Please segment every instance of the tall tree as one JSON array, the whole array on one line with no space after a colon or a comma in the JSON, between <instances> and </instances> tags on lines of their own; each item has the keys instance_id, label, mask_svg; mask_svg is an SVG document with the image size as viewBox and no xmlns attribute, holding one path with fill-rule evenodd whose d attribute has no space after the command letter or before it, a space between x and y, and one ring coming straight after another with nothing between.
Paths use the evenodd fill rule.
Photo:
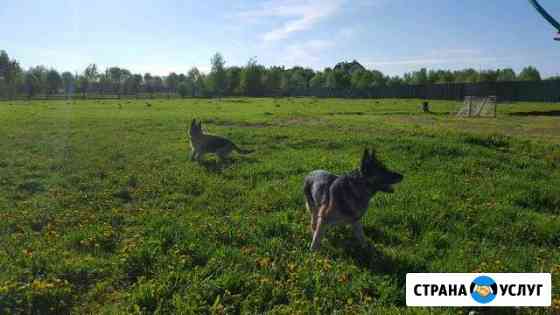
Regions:
<instances>
[{"instance_id":1,"label":"tall tree","mask_svg":"<svg viewBox=\"0 0 560 315\"><path fill-rule=\"evenodd\" d=\"M67 96L72 94L74 92L75 80L74 76L69 72L63 72L61 77L64 90L64 91Z\"/></svg>"},{"instance_id":2,"label":"tall tree","mask_svg":"<svg viewBox=\"0 0 560 315\"><path fill-rule=\"evenodd\" d=\"M220 97L224 95L226 88L226 79L227 81L225 66L225 62L223 57L220 53L216 53L211 59L211 71L209 77L210 87L211 93Z\"/></svg>"},{"instance_id":3,"label":"tall tree","mask_svg":"<svg viewBox=\"0 0 560 315\"><path fill-rule=\"evenodd\" d=\"M183 81L184 82L180 82L178 85L177 91L179 95L183 98L184 98L189 95L189 86L187 82Z\"/></svg>"},{"instance_id":4,"label":"tall tree","mask_svg":"<svg viewBox=\"0 0 560 315\"><path fill-rule=\"evenodd\" d=\"M17 91L17 87L18 83L23 82L23 72L19 64L16 60L11 60L6 52L2 50L0 53L0 96L6 96L10 98L14 97Z\"/></svg>"},{"instance_id":5,"label":"tall tree","mask_svg":"<svg viewBox=\"0 0 560 315\"><path fill-rule=\"evenodd\" d=\"M534 67L530 66L523 68L518 77L518 80L523 81L541 81L541 77L540 72Z\"/></svg>"},{"instance_id":6,"label":"tall tree","mask_svg":"<svg viewBox=\"0 0 560 315\"><path fill-rule=\"evenodd\" d=\"M40 83L38 79L35 74L31 71L27 71L25 74L24 79L24 89L26 94L29 99L39 93L41 88Z\"/></svg>"},{"instance_id":7,"label":"tall tree","mask_svg":"<svg viewBox=\"0 0 560 315\"><path fill-rule=\"evenodd\" d=\"M86 68L81 76L79 76L78 83L79 88L82 95L85 98L90 89L94 83L96 83L99 75L96 64L91 64L86 67Z\"/></svg>"},{"instance_id":8,"label":"tall tree","mask_svg":"<svg viewBox=\"0 0 560 315\"><path fill-rule=\"evenodd\" d=\"M357 70L359 71L354 71L351 76L351 84L352 88L357 89L365 89L369 88L374 85L374 80L373 75L370 71L366 70Z\"/></svg>"},{"instance_id":9,"label":"tall tree","mask_svg":"<svg viewBox=\"0 0 560 315\"><path fill-rule=\"evenodd\" d=\"M326 86L325 85L326 81L325 76L322 72L317 72L309 82L310 88L315 89L319 89Z\"/></svg>"},{"instance_id":10,"label":"tall tree","mask_svg":"<svg viewBox=\"0 0 560 315\"><path fill-rule=\"evenodd\" d=\"M57 93L59 89L62 85L62 79L60 75L56 70L52 69L47 72L46 80L47 86L47 92L49 95Z\"/></svg>"},{"instance_id":11,"label":"tall tree","mask_svg":"<svg viewBox=\"0 0 560 315\"><path fill-rule=\"evenodd\" d=\"M292 73L289 77L288 82L288 84L290 91L295 92L302 91L306 89L307 87L307 82L303 72L301 71L292 71Z\"/></svg>"},{"instance_id":12,"label":"tall tree","mask_svg":"<svg viewBox=\"0 0 560 315\"><path fill-rule=\"evenodd\" d=\"M498 74L497 81L508 82L515 81L516 79L516 74L514 70L510 68L508 68L504 69L498 70Z\"/></svg>"},{"instance_id":13,"label":"tall tree","mask_svg":"<svg viewBox=\"0 0 560 315\"><path fill-rule=\"evenodd\" d=\"M242 73L241 81L241 85L242 89L246 95L251 96L260 96L263 94L263 90L262 79L264 70L263 66L257 64L256 58L251 58L248 62Z\"/></svg>"},{"instance_id":14,"label":"tall tree","mask_svg":"<svg viewBox=\"0 0 560 315\"><path fill-rule=\"evenodd\" d=\"M177 91L177 87L179 83L179 77L175 72L171 72L165 79L165 81L167 88L170 93L176 93Z\"/></svg>"},{"instance_id":15,"label":"tall tree","mask_svg":"<svg viewBox=\"0 0 560 315\"><path fill-rule=\"evenodd\" d=\"M496 82L498 78L499 74L497 71L493 70L483 70L479 72L479 77L478 81L481 82Z\"/></svg>"},{"instance_id":16,"label":"tall tree","mask_svg":"<svg viewBox=\"0 0 560 315\"><path fill-rule=\"evenodd\" d=\"M226 92L224 92L228 95L240 95L241 93L240 87L241 79L241 75L242 69L239 67L234 66L232 67L227 68L226 73Z\"/></svg>"},{"instance_id":17,"label":"tall tree","mask_svg":"<svg viewBox=\"0 0 560 315\"><path fill-rule=\"evenodd\" d=\"M143 78L144 82L144 90L151 95L152 98L153 96L154 91L153 86L153 78L151 74L149 73L145 73Z\"/></svg>"},{"instance_id":18,"label":"tall tree","mask_svg":"<svg viewBox=\"0 0 560 315\"><path fill-rule=\"evenodd\" d=\"M202 96L203 95L204 85L204 77L196 67L192 67L187 74L187 81L191 86L191 96L194 97Z\"/></svg>"},{"instance_id":19,"label":"tall tree","mask_svg":"<svg viewBox=\"0 0 560 315\"><path fill-rule=\"evenodd\" d=\"M153 88L154 92L157 93L161 93L163 90L164 85L163 80L160 76L154 76L152 80Z\"/></svg>"}]
</instances>

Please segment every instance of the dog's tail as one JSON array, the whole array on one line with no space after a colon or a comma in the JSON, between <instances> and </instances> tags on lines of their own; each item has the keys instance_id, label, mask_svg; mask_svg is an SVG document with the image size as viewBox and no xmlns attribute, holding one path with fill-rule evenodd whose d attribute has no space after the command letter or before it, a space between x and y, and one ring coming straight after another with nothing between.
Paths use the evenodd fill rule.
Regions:
<instances>
[{"instance_id":1,"label":"dog's tail","mask_svg":"<svg viewBox=\"0 0 560 315\"><path fill-rule=\"evenodd\" d=\"M233 146L234 150L241 154L249 154L254 152L254 150L244 149L239 148L237 145L233 144Z\"/></svg>"}]
</instances>

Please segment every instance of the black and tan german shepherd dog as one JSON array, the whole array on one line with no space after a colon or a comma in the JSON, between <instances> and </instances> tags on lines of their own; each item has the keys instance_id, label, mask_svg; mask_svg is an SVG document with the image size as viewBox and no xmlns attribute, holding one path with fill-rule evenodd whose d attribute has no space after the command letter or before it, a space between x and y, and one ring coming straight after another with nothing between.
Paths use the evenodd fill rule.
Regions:
<instances>
[{"instance_id":1,"label":"black and tan german shepherd dog","mask_svg":"<svg viewBox=\"0 0 560 315\"><path fill-rule=\"evenodd\" d=\"M360 220L367 210L369 202L376 192L393 193L392 185L402 182L403 175L389 170L376 158L374 150L370 153L366 148L363 154L360 168L344 175L338 176L323 170L312 171L304 180L304 191L306 202L306 206L311 213L311 226L313 234L313 239L311 245L311 250L319 250L321 238L327 225L346 224L352 224L355 236L362 246L366 245L366 240Z\"/></svg>"},{"instance_id":2,"label":"black and tan german shepherd dog","mask_svg":"<svg viewBox=\"0 0 560 315\"><path fill-rule=\"evenodd\" d=\"M235 151L241 154L248 154L254 152L253 150L245 150L240 148L230 140L226 138L214 135L204 134L201 121L197 122L194 118L187 130L187 137L191 145L191 160L201 161L206 153L213 153L217 155L222 162L234 151Z\"/></svg>"}]
</instances>

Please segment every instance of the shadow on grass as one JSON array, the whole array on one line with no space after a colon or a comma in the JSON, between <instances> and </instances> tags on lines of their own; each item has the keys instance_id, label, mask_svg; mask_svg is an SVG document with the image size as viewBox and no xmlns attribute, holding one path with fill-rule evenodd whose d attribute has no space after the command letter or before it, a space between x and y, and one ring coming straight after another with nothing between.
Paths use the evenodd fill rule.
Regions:
<instances>
[{"instance_id":1,"label":"shadow on grass","mask_svg":"<svg viewBox=\"0 0 560 315\"><path fill-rule=\"evenodd\" d=\"M225 160L221 161L218 159L209 159L196 162L201 166L205 168L208 172L219 173L223 172L231 167L236 164L251 164L258 163L258 159L250 157L244 157L240 158L229 158Z\"/></svg>"},{"instance_id":2,"label":"shadow on grass","mask_svg":"<svg viewBox=\"0 0 560 315\"><path fill-rule=\"evenodd\" d=\"M401 255L397 252L393 255L382 249L386 246L377 246L371 241L380 239L380 235L381 231L369 229L365 228L365 233L368 240L367 246L363 247L359 245L351 235L341 239L330 239L334 247L341 248L344 256L352 259L357 266L370 272L376 274L387 275L395 279L396 283L399 288L404 288L406 284L406 273L420 273L427 272L427 266L422 262L413 260L405 255ZM398 306L405 306L404 289L403 295L394 301Z\"/></svg>"},{"instance_id":3,"label":"shadow on grass","mask_svg":"<svg viewBox=\"0 0 560 315\"><path fill-rule=\"evenodd\" d=\"M434 112L430 111L430 112L425 113L429 115L440 116L448 116L453 114L453 113L448 111L442 112Z\"/></svg>"},{"instance_id":4,"label":"shadow on grass","mask_svg":"<svg viewBox=\"0 0 560 315\"><path fill-rule=\"evenodd\" d=\"M508 115L515 116L544 116L555 117L560 116L560 110L553 110L551 111L541 111L521 112L517 112L511 113Z\"/></svg>"}]
</instances>

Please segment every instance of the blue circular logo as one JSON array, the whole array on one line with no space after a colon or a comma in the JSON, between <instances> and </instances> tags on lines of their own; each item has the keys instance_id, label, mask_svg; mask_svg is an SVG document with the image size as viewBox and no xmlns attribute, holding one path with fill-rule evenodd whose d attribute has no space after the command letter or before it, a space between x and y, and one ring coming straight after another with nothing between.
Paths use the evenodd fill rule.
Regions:
<instances>
[{"instance_id":1,"label":"blue circular logo","mask_svg":"<svg viewBox=\"0 0 560 315\"><path fill-rule=\"evenodd\" d=\"M498 289L496 282L491 278L487 276L479 276L473 280L470 286L470 292L473 299L479 303L484 304L489 303L495 299Z\"/></svg>"}]
</instances>

